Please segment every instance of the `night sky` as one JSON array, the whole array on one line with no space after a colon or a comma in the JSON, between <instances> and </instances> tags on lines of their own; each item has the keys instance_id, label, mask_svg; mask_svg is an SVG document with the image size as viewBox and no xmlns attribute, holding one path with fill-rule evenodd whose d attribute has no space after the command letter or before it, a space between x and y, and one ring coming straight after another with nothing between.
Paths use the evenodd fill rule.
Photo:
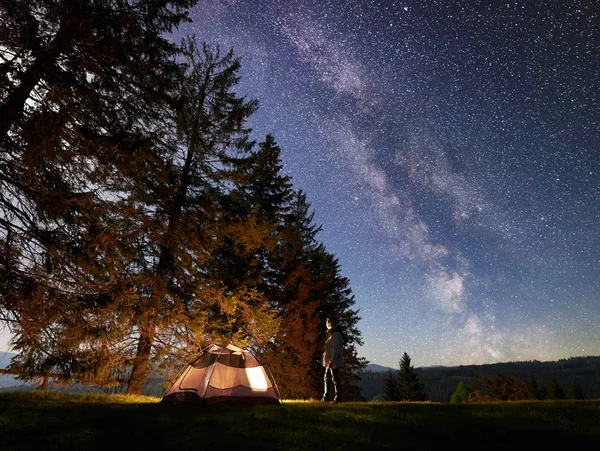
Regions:
<instances>
[{"instance_id":1,"label":"night sky","mask_svg":"<svg viewBox=\"0 0 600 451\"><path fill-rule=\"evenodd\" d=\"M408 353L415 367L531 360L547 360L600 354L600 5L596 1L504 2L455 1L283 0L200 1L193 11L193 22L181 30L224 50L232 48L242 61L240 93L259 100L261 106L250 122L258 141L271 132L282 148L282 161L296 188L304 190L315 211L315 222L324 226L319 239L337 257L355 295L364 342L358 353L373 363L396 368L403 351Z\"/></svg>"},{"instance_id":2,"label":"night sky","mask_svg":"<svg viewBox=\"0 0 600 451\"><path fill-rule=\"evenodd\" d=\"M401 355L407 351L414 366L459 365L530 360L550 360L600 354L600 6L596 0L525 1L259 0L201 0L192 11L193 22L179 29L225 51L231 49L243 60L239 92L261 103L250 123L256 141L271 132L281 148L285 173L291 176L295 188L304 190L315 212L315 222L324 228L318 239L339 259L342 275L349 278L361 319L358 324L365 342L358 354L373 363L397 368Z\"/></svg>"}]
</instances>

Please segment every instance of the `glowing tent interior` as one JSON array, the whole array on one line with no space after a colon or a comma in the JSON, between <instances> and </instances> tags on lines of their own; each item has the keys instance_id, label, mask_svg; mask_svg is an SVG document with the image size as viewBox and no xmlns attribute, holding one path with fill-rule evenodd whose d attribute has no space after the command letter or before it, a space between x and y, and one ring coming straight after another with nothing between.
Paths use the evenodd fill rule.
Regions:
<instances>
[{"instance_id":1,"label":"glowing tent interior","mask_svg":"<svg viewBox=\"0 0 600 451\"><path fill-rule=\"evenodd\" d=\"M223 346L213 344L204 350L200 356L186 367L170 388L165 391L161 402L170 403L193 403L205 405L228 404L280 404L278 389L273 378L251 352L230 344Z\"/></svg>"}]
</instances>

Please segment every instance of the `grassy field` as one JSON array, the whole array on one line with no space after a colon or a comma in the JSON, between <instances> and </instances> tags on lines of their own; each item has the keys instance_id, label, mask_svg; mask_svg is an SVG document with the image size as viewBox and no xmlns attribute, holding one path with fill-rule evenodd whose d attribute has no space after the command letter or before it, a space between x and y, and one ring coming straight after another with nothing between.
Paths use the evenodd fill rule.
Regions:
<instances>
[{"instance_id":1,"label":"grassy field","mask_svg":"<svg viewBox=\"0 0 600 451\"><path fill-rule=\"evenodd\" d=\"M37 449L42 450L199 450L231 449L276 450L386 450L394 449L444 450L450 447L460 449L537 449L541 446L552 448L568 445L581 445L600 450L600 400L584 401L522 402L474 404L406 403L347 403L339 404L286 400L279 406L250 407L246 406L206 407L160 404L158 398L117 395L80 395L51 392L13 392L0 394L0 451Z\"/></svg>"}]
</instances>

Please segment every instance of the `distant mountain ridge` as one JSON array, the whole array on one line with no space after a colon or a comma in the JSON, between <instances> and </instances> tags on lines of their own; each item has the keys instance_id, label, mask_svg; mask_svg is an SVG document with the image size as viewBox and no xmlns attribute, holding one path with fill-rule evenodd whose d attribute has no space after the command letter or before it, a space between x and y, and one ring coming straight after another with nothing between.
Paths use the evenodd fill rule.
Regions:
<instances>
[{"instance_id":1,"label":"distant mountain ridge","mask_svg":"<svg viewBox=\"0 0 600 451\"><path fill-rule=\"evenodd\" d=\"M390 370L394 371L400 369L398 368L393 368L380 365L372 363L370 363L366 366L364 371L368 371L378 373L382 372L386 372L386 373ZM419 368L445 368L447 367L440 365L435 365L434 366L422 367ZM451 368L452 367L448 367L446 368Z\"/></svg>"},{"instance_id":2,"label":"distant mountain ridge","mask_svg":"<svg viewBox=\"0 0 600 451\"><path fill-rule=\"evenodd\" d=\"M393 370L393 368L386 367L381 365L370 363L366 366L366 367L364 371L377 372L375 373L382 372L388 372L389 370Z\"/></svg>"},{"instance_id":3,"label":"distant mountain ridge","mask_svg":"<svg viewBox=\"0 0 600 451\"><path fill-rule=\"evenodd\" d=\"M589 356L587 357L575 357L548 362L532 361L510 362L480 365L464 365L448 367L443 366L414 368L420 379L430 400L436 402L449 402L451 396L460 381L468 385L474 384L480 376L494 377L501 374L527 382L531 376L548 383L552 380L556 381L566 392L573 381L577 382L582 388L587 399L600 399L600 356ZM375 364L369 364L361 376L360 391L365 400L370 401L382 395L384 382L390 368Z\"/></svg>"},{"instance_id":4,"label":"distant mountain ridge","mask_svg":"<svg viewBox=\"0 0 600 451\"><path fill-rule=\"evenodd\" d=\"M0 389L8 387L22 387L28 385L17 379L15 376L6 374L0 374ZM6 352L0 352L0 368L5 369L10 363L11 358L17 354Z\"/></svg>"}]
</instances>

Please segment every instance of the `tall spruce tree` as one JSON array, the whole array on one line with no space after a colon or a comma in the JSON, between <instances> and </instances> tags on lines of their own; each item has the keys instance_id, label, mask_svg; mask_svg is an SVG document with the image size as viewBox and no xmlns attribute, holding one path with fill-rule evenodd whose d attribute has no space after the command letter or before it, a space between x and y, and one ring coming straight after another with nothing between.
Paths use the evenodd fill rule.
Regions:
<instances>
[{"instance_id":1,"label":"tall spruce tree","mask_svg":"<svg viewBox=\"0 0 600 451\"><path fill-rule=\"evenodd\" d=\"M87 374L95 380L103 379L95 363L112 355L107 346L118 342L122 325L132 312L111 308L132 296L132 286L121 282L122 257L113 247L118 240L113 231L122 228L122 215L114 213L115 199L119 197L125 180L140 178L161 159L156 157L166 114L173 104L172 92L180 64L176 61L177 47L162 35L188 18L186 9L195 2L187 0L160 1L28 0L0 1L0 46L2 50L0 69L0 239L0 316L15 334L22 372L42 372L50 368L63 370L65 377L74 373Z\"/></svg>"},{"instance_id":2,"label":"tall spruce tree","mask_svg":"<svg viewBox=\"0 0 600 451\"><path fill-rule=\"evenodd\" d=\"M243 345L267 342L277 328L276 313L258 286L259 275L252 271L259 251L268 239L270 228L264 227L249 211L246 215L235 200L240 187L249 184L247 169L254 159L246 121L256 109L257 102L237 95L234 89L239 80L240 60L233 57L233 51L223 54L205 44L198 48L192 37L183 42L184 55L188 58L189 66L181 86L182 95L175 119L179 131L172 153L165 163L165 180L161 194L152 199L131 197L128 202L132 205L148 201L148 245L140 249L144 263L141 295L135 306L138 336L128 393L139 393L153 366L148 364L175 349L187 354L204 346L207 341L232 342Z\"/></svg>"},{"instance_id":3,"label":"tall spruce tree","mask_svg":"<svg viewBox=\"0 0 600 451\"><path fill-rule=\"evenodd\" d=\"M427 397L418 375L414 370L411 364L411 360L408 354L404 352L399 363L400 368L398 376L399 380L399 384L400 400L405 401L425 401Z\"/></svg>"},{"instance_id":4,"label":"tall spruce tree","mask_svg":"<svg viewBox=\"0 0 600 451\"><path fill-rule=\"evenodd\" d=\"M261 249L261 257L256 260L255 273L260 267L259 287L277 311L279 319L278 332L266 343L256 349L260 357L271 369L278 383L282 396L289 398L316 398L322 389L322 369L319 363L325 338L323 325L326 314L336 314L347 328L345 348L347 358L346 381L355 383L348 391L354 399L359 397L357 386L358 377L355 373L366 364L357 357L356 345L361 344L360 332L355 328L358 318L355 311L350 309L354 302L349 287L349 281L340 275L339 266L334 257L327 252L316 236L322 228L314 224L314 215L304 193L293 189L290 178L281 174L280 150L270 134L260 146L250 177L253 182L247 192L248 206L258 214L259 222L270 231L269 238Z\"/></svg>"},{"instance_id":5,"label":"tall spruce tree","mask_svg":"<svg viewBox=\"0 0 600 451\"><path fill-rule=\"evenodd\" d=\"M319 229L312 222L312 215L302 193L285 189L285 200L280 211L280 226L277 245L268 258L269 278L265 280L265 289L279 312L280 326L278 331L270 342L260 350L260 355L264 362L269 365L278 383L282 396L288 398L313 398L317 396L313 382L313 360L318 338L320 318L318 312L321 302L317 292L321 282L312 272L310 266L310 258L316 244L316 235Z\"/></svg>"},{"instance_id":6,"label":"tall spruce tree","mask_svg":"<svg viewBox=\"0 0 600 451\"><path fill-rule=\"evenodd\" d=\"M286 223L289 227L289 240L283 241L284 247L285 263L281 266L284 283L284 291L289 297L283 296L282 299L288 299L287 311L291 314L289 320L282 320L282 328L284 332L279 334L288 347L288 355L279 355L279 360L285 362L280 367L295 365L297 375L304 382L293 387L298 396L305 398L320 397L323 389L323 369L321 365L321 357L326 338L325 320L327 316L336 316L343 332L344 344L345 367L341 372L345 392L344 399L360 399L359 380L359 373L366 365L366 361L357 355L357 347L362 344L361 334L356 326L359 320L358 312L351 309L355 302L350 286L350 281L341 275L341 270L337 260L318 239L318 234L323 227L314 223L314 213L303 192L299 190L294 197Z\"/></svg>"},{"instance_id":7,"label":"tall spruce tree","mask_svg":"<svg viewBox=\"0 0 600 451\"><path fill-rule=\"evenodd\" d=\"M304 251L303 245L298 238L298 227L291 218L295 218L292 205L296 195L291 184L291 178L282 174L282 166L279 147L271 135L267 135L266 139L260 145L249 171L250 184L245 189L243 198L247 213L253 222L257 222L265 233L261 247L256 250L250 271L254 276L257 286L277 312L279 328L269 341L254 349L263 361L269 365L279 383L279 389L283 397L301 398L306 396L307 374L311 359L310 347L305 344L316 336L316 332L306 332L316 327L315 310L315 302L309 299L310 289L303 285L299 291Z\"/></svg>"},{"instance_id":8,"label":"tall spruce tree","mask_svg":"<svg viewBox=\"0 0 600 451\"><path fill-rule=\"evenodd\" d=\"M312 228L309 220L294 209L297 195L293 188L290 177L281 174L283 167L280 157L280 149L272 135L267 135L250 161L247 174L248 184L239 186L229 197L239 216L245 218L245 224L258 225L262 234L261 247L255 247L251 257L244 260L237 259L238 264L235 272L252 276L257 288L265 297L278 316L278 331L265 343L254 343L257 354L271 369L279 383L279 389L283 397L303 398L313 396L310 379L310 371L314 344L317 334L318 316L314 313L319 303L310 297L313 284L305 265L308 247L312 246L312 241L303 239L313 235L303 227Z\"/></svg>"}]
</instances>

